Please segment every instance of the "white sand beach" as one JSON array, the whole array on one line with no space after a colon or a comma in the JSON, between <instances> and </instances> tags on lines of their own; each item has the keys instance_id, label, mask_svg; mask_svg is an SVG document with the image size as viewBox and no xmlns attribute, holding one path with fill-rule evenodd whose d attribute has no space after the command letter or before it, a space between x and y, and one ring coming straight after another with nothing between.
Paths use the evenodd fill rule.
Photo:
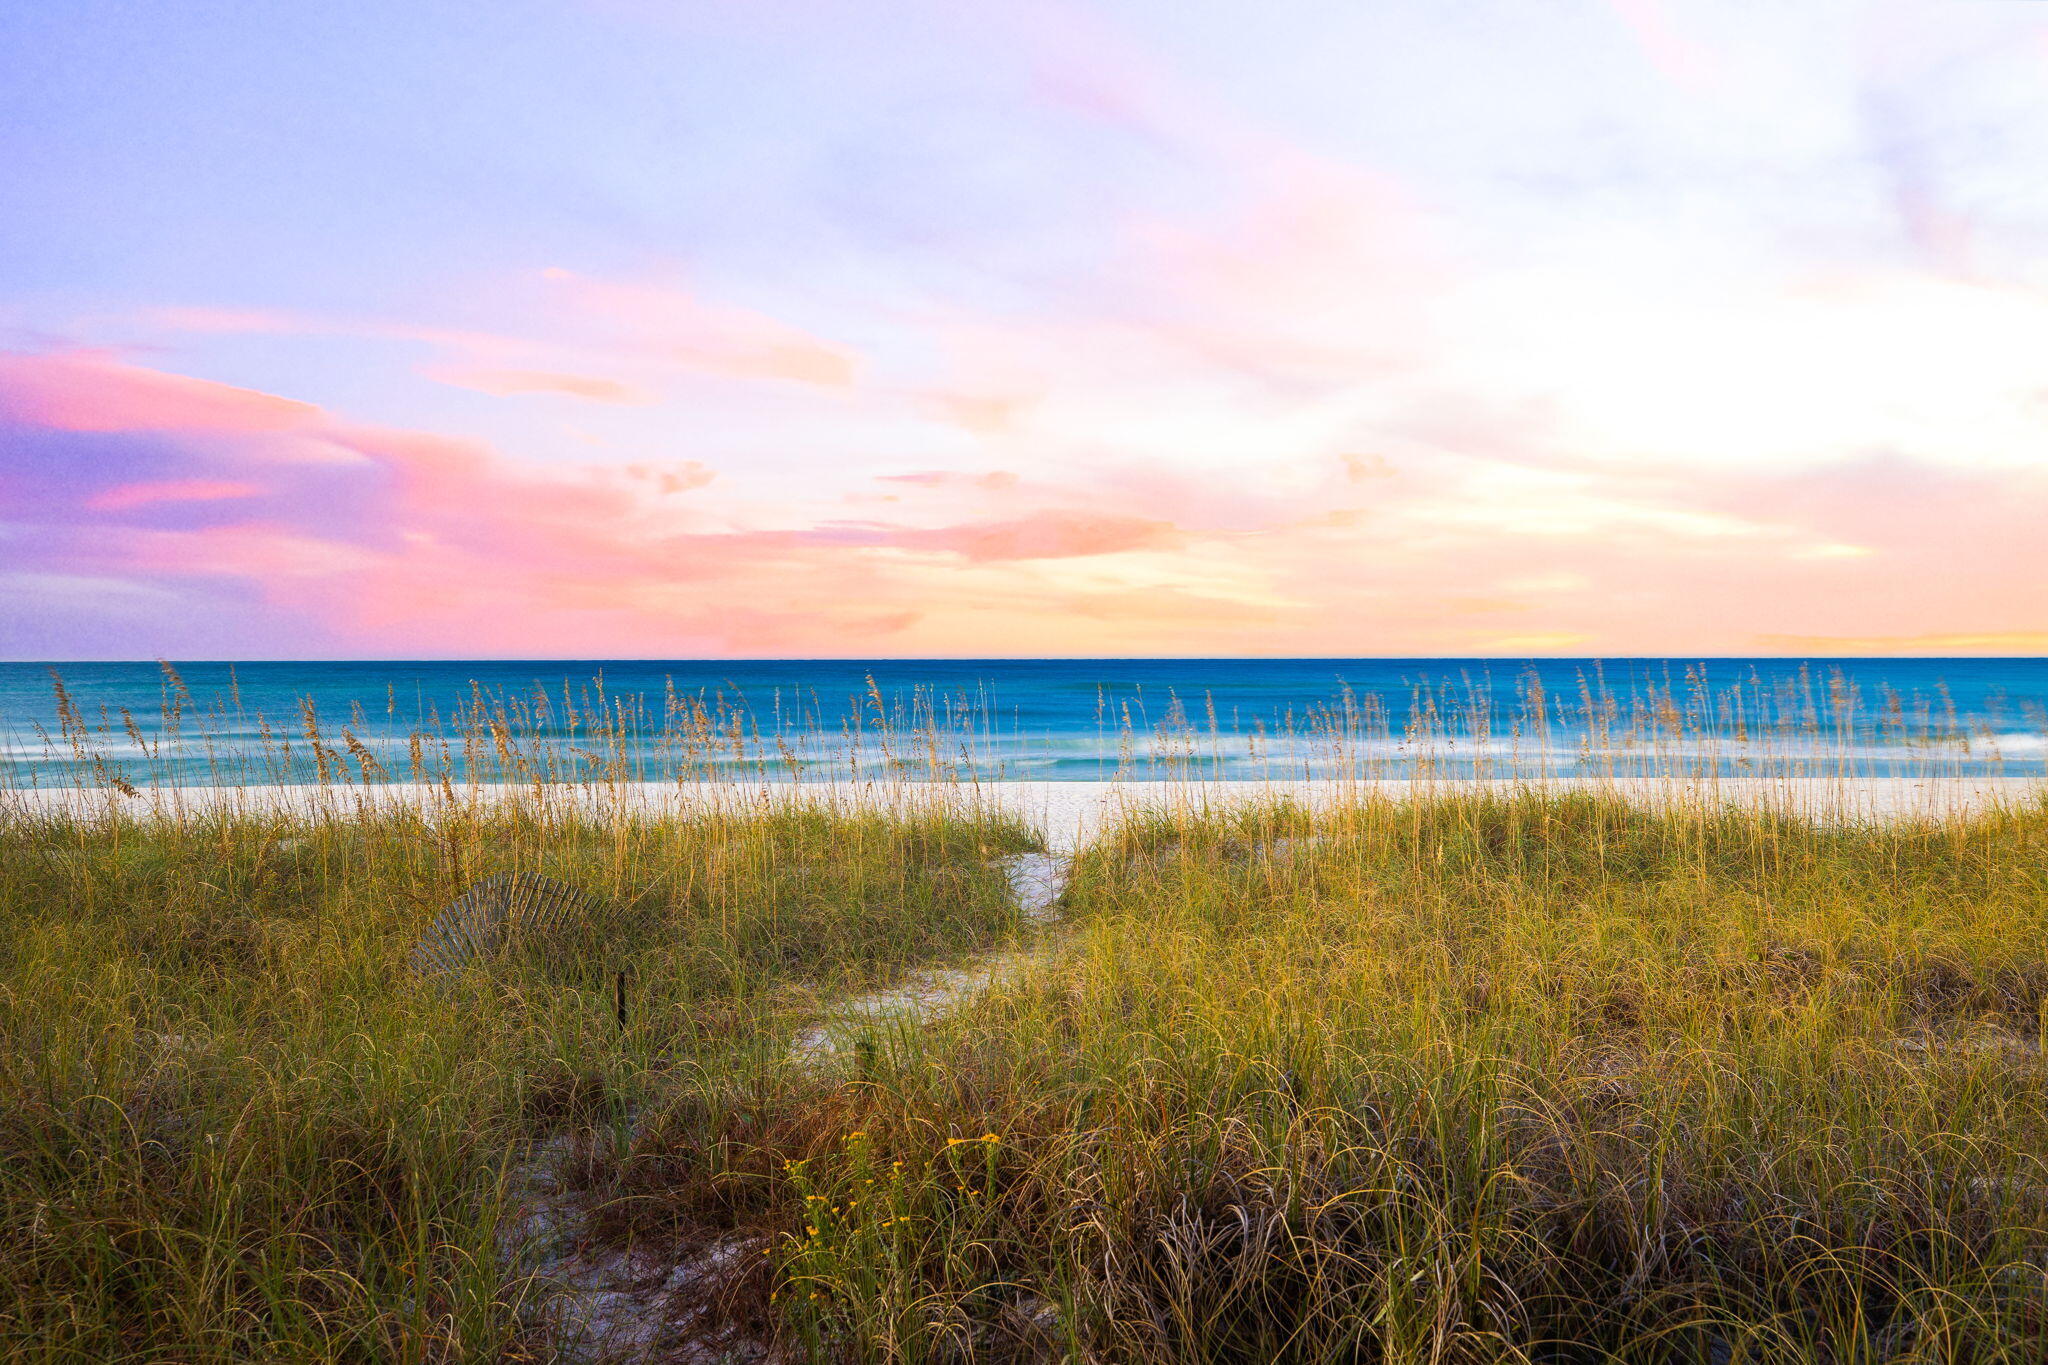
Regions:
<instances>
[{"instance_id":1,"label":"white sand beach","mask_svg":"<svg viewBox=\"0 0 2048 1365\"><path fill-rule=\"evenodd\" d=\"M923 783L917 782L718 783L636 783L546 786L393 784L374 786L150 787L131 797L108 789L20 788L0 794L0 803L31 811L91 816L224 809L258 812L337 813L413 804L428 810L509 801L537 801L550 806L637 815L711 808L730 810L795 802L874 806L960 801L993 804L1040 828L1056 851L1083 845L1120 811L1150 808L1216 808L1281 797L1314 806L1350 799L1400 799L1481 791L1604 791L1649 804L1698 803L1777 809L1814 818L1849 820L1937 817L2028 803L2048 794L2048 781L2012 777L1589 779L1205 781Z\"/></svg>"}]
</instances>

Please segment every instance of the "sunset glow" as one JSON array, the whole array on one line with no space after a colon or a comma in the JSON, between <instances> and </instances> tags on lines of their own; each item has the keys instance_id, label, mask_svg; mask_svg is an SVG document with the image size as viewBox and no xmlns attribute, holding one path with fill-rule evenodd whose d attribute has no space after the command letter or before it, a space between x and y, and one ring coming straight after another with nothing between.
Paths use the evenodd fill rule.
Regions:
<instances>
[{"instance_id":1,"label":"sunset glow","mask_svg":"<svg viewBox=\"0 0 2048 1365\"><path fill-rule=\"evenodd\" d=\"M247 657L2041 653L2048 624L2048 7L1998 4L1279 6L1116 4L705 4L591 0L467 9L408 5L14 6L0 24L0 506L0 633L7 658Z\"/></svg>"}]
</instances>

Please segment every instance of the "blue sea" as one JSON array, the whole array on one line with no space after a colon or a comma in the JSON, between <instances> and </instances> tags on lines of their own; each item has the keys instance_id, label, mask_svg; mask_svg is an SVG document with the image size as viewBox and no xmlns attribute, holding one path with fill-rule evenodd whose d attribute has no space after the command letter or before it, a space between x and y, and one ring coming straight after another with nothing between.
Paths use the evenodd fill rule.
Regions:
<instances>
[{"instance_id":1,"label":"blue sea","mask_svg":"<svg viewBox=\"0 0 2048 1365\"><path fill-rule=\"evenodd\" d=\"M572 781L601 776L654 781L729 776L806 780L880 776L1031 780L1563 774L2041 775L2048 749L2048 658L1622 659L1243 659L353 661L0 664L0 784L18 786L339 780Z\"/></svg>"}]
</instances>

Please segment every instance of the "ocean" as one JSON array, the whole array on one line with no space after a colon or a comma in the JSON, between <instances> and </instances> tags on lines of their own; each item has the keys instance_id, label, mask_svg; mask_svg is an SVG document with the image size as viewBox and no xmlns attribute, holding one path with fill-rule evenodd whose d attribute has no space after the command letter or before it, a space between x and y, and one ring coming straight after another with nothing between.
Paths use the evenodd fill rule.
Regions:
<instances>
[{"instance_id":1,"label":"ocean","mask_svg":"<svg viewBox=\"0 0 2048 1365\"><path fill-rule=\"evenodd\" d=\"M886 776L1022 780L1552 774L2041 775L2048 757L2048 658L1358 659L1152 659L354 661L0 664L0 783L12 786L338 780L572 781L601 776L653 781L738 776L775 780Z\"/></svg>"}]
</instances>

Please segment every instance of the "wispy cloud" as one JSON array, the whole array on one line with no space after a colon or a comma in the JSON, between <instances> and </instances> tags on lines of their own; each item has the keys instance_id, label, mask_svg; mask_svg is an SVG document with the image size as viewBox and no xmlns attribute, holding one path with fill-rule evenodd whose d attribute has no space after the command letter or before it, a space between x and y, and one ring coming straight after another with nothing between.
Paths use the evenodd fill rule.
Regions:
<instances>
[{"instance_id":1,"label":"wispy cloud","mask_svg":"<svg viewBox=\"0 0 2048 1365\"><path fill-rule=\"evenodd\" d=\"M930 527L881 526L859 523L825 528L810 534L825 543L862 544L957 554L972 562L1008 561L1084 557L1174 546L1186 538L1172 523L1141 518L1045 508L1015 519Z\"/></svg>"},{"instance_id":2,"label":"wispy cloud","mask_svg":"<svg viewBox=\"0 0 2048 1365\"><path fill-rule=\"evenodd\" d=\"M611 279L550 266L507 282L506 292L521 299L530 311L522 329L489 330L473 327L277 310L173 306L137 310L134 323L173 334L350 337L426 347L439 358L417 368L427 379L496 395L555 394L605 403L649 403L661 382L679 375L706 374L840 388L854 382L857 354L766 314L709 300L666 280Z\"/></svg>"},{"instance_id":3,"label":"wispy cloud","mask_svg":"<svg viewBox=\"0 0 2048 1365\"><path fill-rule=\"evenodd\" d=\"M1960 632L1855 637L1818 635L1768 635L1757 638L1760 648L1791 653L1842 654L1850 655L1929 654L1938 656L1971 654L2020 655L2048 653L2048 630L1968 633Z\"/></svg>"},{"instance_id":4,"label":"wispy cloud","mask_svg":"<svg viewBox=\"0 0 2048 1365\"><path fill-rule=\"evenodd\" d=\"M258 495L264 490L252 482L220 479L184 478L117 484L104 488L85 499L83 506L93 511L119 511L169 502L206 502L250 498Z\"/></svg>"},{"instance_id":5,"label":"wispy cloud","mask_svg":"<svg viewBox=\"0 0 2048 1365\"><path fill-rule=\"evenodd\" d=\"M609 280L552 266L541 273L554 303L576 318L595 324L614 344L656 359L738 376L781 380L841 388L854 382L857 357L798 328L752 310L710 303L688 291L666 282Z\"/></svg>"},{"instance_id":6,"label":"wispy cloud","mask_svg":"<svg viewBox=\"0 0 2048 1365\"><path fill-rule=\"evenodd\" d=\"M88 352L42 356L0 354L0 417L28 425L78 432L145 430L180 430L274 432L304 426L318 414L313 406L249 389L140 367Z\"/></svg>"},{"instance_id":7,"label":"wispy cloud","mask_svg":"<svg viewBox=\"0 0 2048 1365\"><path fill-rule=\"evenodd\" d=\"M652 395L631 385L603 377L541 370L488 368L445 365L423 367L422 375L438 382L499 396L522 394L558 394L605 403L642 404L654 401Z\"/></svg>"},{"instance_id":8,"label":"wispy cloud","mask_svg":"<svg viewBox=\"0 0 2048 1365\"><path fill-rule=\"evenodd\" d=\"M1608 0L1608 5L1636 40L1645 56L1662 75L1682 86L1696 89L1711 85L1720 75L1719 64L1711 48L1681 30L1664 0Z\"/></svg>"}]
</instances>

